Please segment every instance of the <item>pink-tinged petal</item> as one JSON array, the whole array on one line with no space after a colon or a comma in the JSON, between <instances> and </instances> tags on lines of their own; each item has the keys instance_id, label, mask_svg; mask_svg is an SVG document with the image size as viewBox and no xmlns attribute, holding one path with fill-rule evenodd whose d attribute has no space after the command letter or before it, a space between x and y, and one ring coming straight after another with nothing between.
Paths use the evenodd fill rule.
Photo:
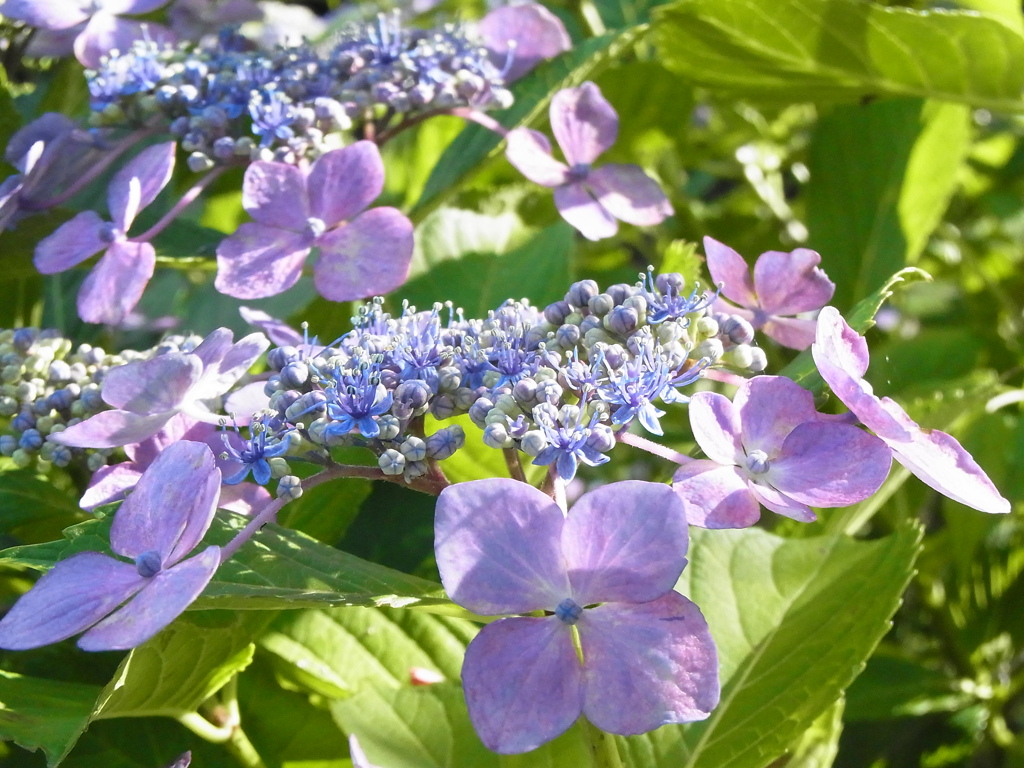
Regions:
<instances>
[{"instance_id":1,"label":"pink-tinged petal","mask_svg":"<svg viewBox=\"0 0 1024 768\"><path fill-rule=\"evenodd\" d=\"M578 624L584 659L584 715L600 730L621 735L633 735L651 731L664 724L693 722L707 718L719 701L720 689L716 648L705 620L697 606L681 595L671 592L654 601L636 605L609 603L584 612Z\"/></svg>"},{"instance_id":2,"label":"pink-tinged petal","mask_svg":"<svg viewBox=\"0 0 1024 768\"><path fill-rule=\"evenodd\" d=\"M166 5L170 0L103 0L102 4L104 11L117 15L126 14L144 14L158 9Z\"/></svg>"},{"instance_id":3,"label":"pink-tinged petal","mask_svg":"<svg viewBox=\"0 0 1024 768\"><path fill-rule=\"evenodd\" d=\"M155 270L156 257L154 247L148 242L138 243L127 241L113 242L82 284L77 301L79 315L85 322L113 325L119 325L136 306Z\"/></svg>"},{"instance_id":4,"label":"pink-tinged petal","mask_svg":"<svg viewBox=\"0 0 1024 768\"><path fill-rule=\"evenodd\" d=\"M530 751L561 734L575 722L582 710L582 669L573 646L570 628L554 617L541 618L508 618L486 625L467 647L462 672L464 691L470 719L481 740L490 750L502 754L512 754Z\"/></svg>"},{"instance_id":5,"label":"pink-tinged petal","mask_svg":"<svg viewBox=\"0 0 1024 768\"><path fill-rule=\"evenodd\" d=\"M765 252L759 257L754 266L753 283L760 305L766 312L776 315L792 315L820 309L828 303L835 291L835 285L819 267L820 255L809 249L799 248L789 253L774 251Z\"/></svg>"},{"instance_id":6,"label":"pink-tinged petal","mask_svg":"<svg viewBox=\"0 0 1024 768\"><path fill-rule=\"evenodd\" d=\"M865 339L853 331L835 308L826 306L819 314L815 341L811 348L814 361L822 377L836 395L867 427L886 440L910 441L915 424L896 403L887 398L883 401L875 396L870 385L861 378L868 367L868 351Z\"/></svg>"},{"instance_id":7,"label":"pink-tinged petal","mask_svg":"<svg viewBox=\"0 0 1024 768\"><path fill-rule=\"evenodd\" d=\"M53 433L46 438L52 442L72 447L109 448L119 447L129 443L135 443L150 437L160 430L173 415L173 412L159 413L147 416L143 416L127 411L115 409L101 412L58 433Z\"/></svg>"},{"instance_id":8,"label":"pink-tinged petal","mask_svg":"<svg viewBox=\"0 0 1024 768\"><path fill-rule=\"evenodd\" d=\"M668 485L638 481L622 481L600 487L577 500L568 514L561 537L573 598L580 605L613 601L644 602L655 599L672 589L685 565L688 542L686 506Z\"/></svg>"},{"instance_id":9,"label":"pink-tinged petal","mask_svg":"<svg viewBox=\"0 0 1024 768\"><path fill-rule=\"evenodd\" d=\"M218 507L243 515L253 515L272 501L271 493L265 487L249 482L243 482L233 485L222 485Z\"/></svg>"},{"instance_id":10,"label":"pink-tinged petal","mask_svg":"<svg viewBox=\"0 0 1024 768\"><path fill-rule=\"evenodd\" d=\"M151 638L173 621L198 597L212 578L220 563L220 551L218 546L210 546L199 555L153 576L137 595L123 607L95 625L78 640L78 646L86 651L123 650L134 648Z\"/></svg>"},{"instance_id":11,"label":"pink-tinged petal","mask_svg":"<svg viewBox=\"0 0 1024 768\"><path fill-rule=\"evenodd\" d=\"M535 3L499 7L487 14L479 23L478 30L485 46L491 54L491 61L500 69L505 66L511 49L512 60L504 78L507 83L521 78L543 60L550 59L571 48L571 39L560 19L543 6Z\"/></svg>"},{"instance_id":12,"label":"pink-tinged petal","mask_svg":"<svg viewBox=\"0 0 1024 768\"><path fill-rule=\"evenodd\" d=\"M795 501L815 507L833 507L846 506L864 500L878 490L888 474L891 464L891 452L883 441L854 426L814 420L797 426L786 439L777 458L773 460L767 478L771 485Z\"/></svg>"},{"instance_id":13,"label":"pink-tinged petal","mask_svg":"<svg viewBox=\"0 0 1024 768\"><path fill-rule=\"evenodd\" d=\"M224 401L224 411L240 424L249 422L254 414L267 408L269 404L269 398L265 392L265 381L256 381L230 393Z\"/></svg>"},{"instance_id":14,"label":"pink-tinged petal","mask_svg":"<svg viewBox=\"0 0 1024 768\"><path fill-rule=\"evenodd\" d=\"M89 14L81 4L67 0L6 0L1 9L3 14L6 18L22 21L29 25L48 30L63 30L88 20Z\"/></svg>"},{"instance_id":15,"label":"pink-tinged petal","mask_svg":"<svg viewBox=\"0 0 1024 768\"><path fill-rule=\"evenodd\" d=\"M181 441L168 447L146 470L133 491L115 514L110 533L111 548L116 553L133 559L148 551L158 552L165 568L177 562L196 546L209 526L215 510L221 480L211 449L204 443Z\"/></svg>"},{"instance_id":16,"label":"pink-tinged petal","mask_svg":"<svg viewBox=\"0 0 1024 768\"><path fill-rule=\"evenodd\" d=\"M202 363L204 369L217 368L233 346L233 333L229 328L220 327L209 333L203 340L192 352Z\"/></svg>"},{"instance_id":17,"label":"pink-tinged petal","mask_svg":"<svg viewBox=\"0 0 1024 768\"><path fill-rule=\"evenodd\" d=\"M742 428L739 413L733 402L721 394L704 391L695 394L691 399L689 406L691 428L695 439L708 458L720 464L733 465L741 463L744 454L741 440Z\"/></svg>"},{"instance_id":18,"label":"pink-tinged petal","mask_svg":"<svg viewBox=\"0 0 1024 768\"><path fill-rule=\"evenodd\" d=\"M556 187L553 196L556 207L563 218L589 240L595 241L614 236L618 230L618 225L614 217L600 205L587 189L580 182Z\"/></svg>"},{"instance_id":19,"label":"pink-tinged petal","mask_svg":"<svg viewBox=\"0 0 1024 768\"><path fill-rule=\"evenodd\" d=\"M708 268L715 285L722 284L721 294L744 307L752 308L758 306L754 291L754 286L750 271L744 259L733 249L709 237L704 237L704 244Z\"/></svg>"},{"instance_id":20,"label":"pink-tinged petal","mask_svg":"<svg viewBox=\"0 0 1024 768\"><path fill-rule=\"evenodd\" d=\"M92 475L89 486L80 500L79 505L84 510L91 511L100 506L118 501L124 500L126 491L134 487L143 474L138 465L131 462L121 463L102 467Z\"/></svg>"},{"instance_id":21,"label":"pink-tinged petal","mask_svg":"<svg viewBox=\"0 0 1024 768\"><path fill-rule=\"evenodd\" d=\"M507 478L496 478L459 483L448 487L439 495L435 518L435 553L442 582L452 600L475 612L486 615L521 613L539 609L552 610L571 593L560 543L564 517L559 507L542 492L526 484Z\"/></svg>"},{"instance_id":22,"label":"pink-tinged petal","mask_svg":"<svg viewBox=\"0 0 1024 768\"><path fill-rule=\"evenodd\" d=\"M542 186L555 187L567 183L569 179L569 167L554 158L551 153L551 147L546 137L540 132L524 128L518 128L508 133L505 153L507 160L529 180Z\"/></svg>"},{"instance_id":23,"label":"pink-tinged petal","mask_svg":"<svg viewBox=\"0 0 1024 768\"><path fill-rule=\"evenodd\" d=\"M350 221L367 208L382 193L384 182L384 166L376 144L365 140L356 142L346 147L327 152L315 161L309 176L308 186L309 190L311 215L322 220L329 229L342 221Z\"/></svg>"},{"instance_id":24,"label":"pink-tinged petal","mask_svg":"<svg viewBox=\"0 0 1024 768\"><path fill-rule=\"evenodd\" d=\"M790 518L800 522L812 522L817 519L815 514L807 505L803 504L775 489L767 485L748 480L748 488L761 505L773 512Z\"/></svg>"},{"instance_id":25,"label":"pink-tinged petal","mask_svg":"<svg viewBox=\"0 0 1024 768\"><path fill-rule=\"evenodd\" d=\"M242 204L244 209L258 222L266 227L288 230L294 232L303 232L310 214L310 208L306 174L300 169L287 163L257 161L249 165L244 175Z\"/></svg>"},{"instance_id":26,"label":"pink-tinged petal","mask_svg":"<svg viewBox=\"0 0 1024 768\"><path fill-rule=\"evenodd\" d=\"M550 109L550 120L553 133L569 165L574 166L578 164L589 165L601 154L614 144L618 134L618 115L593 82L585 82L579 87L560 90L552 99Z\"/></svg>"},{"instance_id":27,"label":"pink-tinged petal","mask_svg":"<svg viewBox=\"0 0 1024 768\"><path fill-rule=\"evenodd\" d=\"M104 402L113 407L145 416L172 411L179 406L190 389L198 380L202 372L202 364L194 355L172 352L148 360L135 362L113 368L105 376L101 391Z\"/></svg>"},{"instance_id":28,"label":"pink-tinged petal","mask_svg":"<svg viewBox=\"0 0 1024 768\"><path fill-rule=\"evenodd\" d=\"M246 223L240 226L235 234L222 241L217 249L218 273L214 284L217 290L227 295L244 299L262 298L278 294L292 287L301 275L303 264L310 251L309 240L302 234L257 224Z\"/></svg>"},{"instance_id":29,"label":"pink-tinged petal","mask_svg":"<svg viewBox=\"0 0 1024 768\"><path fill-rule=\"evenodd\" d=\"M917 429L909 442L886 441L891 449L895 458L916 476L932 488L958 502L983 512L995 514L1009 513L1012 509L1009 501L1003 497L987 475L955 438L941 431Z\"/></svg>"},{"instance_id":30,"label":"pink-tinged petal","mask_svg":"<svg viewBox=\"0 0 1024 768\"><path fill-rule=\"evenodd\" d=\"M132 565L95 552L83 552L57 563L48 573L44 574L30 591L23 595L0 622L0 648L11 650L25 650L61 641L90 627L143 587L145 580Z\"/></svg>"},{"instance_id":31,"label":"pink-tinged petal","mask_svg":"<svg viewBox=\"0 0 1024 768\"><path fill-rule=\"evenodd\" d=\"M257 309L243 306L239 308L240 315L249 324L255 326L264 332L273 344L280 346L300 346L304 340L302 335L283 321Z\"/></svg>"},{"instance_id":32,"label":"pink-tinged petal","mask_svg":"<svg viewBox=\"0 0 1024 768\"><path fill-rule=\"evenodd\" d=\"M733 406L742 426L742 443L748 453L754 450L760 450L770 456L777 454L789 434L799 425L817 418L813 394L786 377L762 375L748 380L741 385L733 399Z\"/></svg>"},{"instance_id":33,"label":"pink-tinged petal","mask_svg":"<svg viewBox=\"0 0 1024 768\"><path fill-rule=\"evenodd\" d=\"M54 232L39 242L34 253L34 265L42 274L55 274L69 269L108 247L108 243L101 239L101 230L104 224L103 219L93 211L84 211L62 225Z\"/></svg>"},{"instance_id":34,"label":"pink-tinged petal","mask_svg":"<svg viewBox=\"0 0 1024 768\"><path fill-rule=\"evenodd\" d=\"M314 284L321 295L332 301L348 301L388 293L402 285L407 278L414 247L413 228L411 223L399 210L389 207L373 208L361 214L350 223L328 233L319 239L320 257L314 267Z\"/></svg>"},{"instance_id":35,"label":"pink-tinged petal","mask_svg":"<svg viewBox=\"0 0 1024 768\"><path fill-rule=\"evenodd\" d=\"M704 460L695 460L682 465L673 478L673 489L687 504L687 522L698 527L714 529L750 527L760 518L760 506L758 500L752 495L744 478L735 466L723 466L715 462Z\"/></svg>"},{"instance_id":36,"label":"pink-tinged petal","mask_svg":"<svg viewBox=\"0 0 1024 768\"><path fill-rule=\"evenodd\" d=\"M652 226L658 224L673 213L672 207L663 191L639 166L627 164L608 164L591 172L586 180L601 206L617 219L638 226Z\"/></svg>"},{"instance_id":37,"label":"pink-tinged petal","mask_svg":"<svg viewBox=\"0 0 1024 768\"><path fill-rule=\"evenodd\" d=\"M114 176L108 189L108 204L113 221L122 232L127 232L139 211L151 204L170 180L173 173L177 146L176 142L171 141L149 147L140 152Z\"/></svg>"},{"instance_id":38,"label":"pink-tinged petal","mask_svg":"<svg viewBox=\"0 0 1024 768\"><path fill-rule=\"evenodd\" d=\"M816 334L816 320L771 317L760 330L781 345L793 349L800 350L807 349L814 342Z\"/></svg>"}]
</instances>

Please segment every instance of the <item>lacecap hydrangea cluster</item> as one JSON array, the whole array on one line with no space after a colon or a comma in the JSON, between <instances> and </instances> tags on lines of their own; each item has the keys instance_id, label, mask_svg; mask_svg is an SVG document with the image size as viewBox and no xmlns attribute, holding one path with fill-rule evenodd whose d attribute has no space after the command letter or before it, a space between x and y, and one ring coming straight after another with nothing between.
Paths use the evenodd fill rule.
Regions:
<instances>
[{"instance_id":1,"label":"lacecap hydrangea cluster","mask_svg":"<svg viewBox=\"0 0 1024 768\"><path fill-rule=\"evenodd\" d=\"M439 304L424 312L408 306L396 317L384 311L380 300L366 304L354 320L355 328L332 345L279 346L268 353L268 366L274 371L265 384L269 409L254 416L244 447L230 449L231 459L252 465L258 482L268 480L254 469L268 458L286 460L288 456L327 458L330 447L359 446L373 450L383 473L412 481L430 472L430 461L448 458L465 442L464 430L457 424L424 433L426 413L439 422L464 413L483 431L483 442L494 449L519 449L539 465L552 465L563 480L573 479L579 464L598 465L607 461L618 432L637 420L651 433L661 434L658 403L685 402L681 389L713 365L755 372L765 367L764 352L752 345L753 329L743 318L713 312L708 295L686 289L679 273L646 277L636 285L616 284L602 292L592 279L572 284L564 299L541 310L524 301L508 301L482 319L465 319L459 311ZM291 474L283 464L273 475Z\"/></svg>"},{"instance_id":2,"label":"lacecap hydrangea cluster","mask_svg":"<svg viewBox=\"0 0 1024 768\"><path fill-rule=\"evenodd\" d=\"M487 50L465 24L447 24L427 30L403 26L397 13L380 15L372 22L348 27L324 48L305 43L255 51L251 42L236 33L224 32L214 45L174 45L138 39L128 51L108 57L99 69L88 73L93 125L151 127L168 130L190 154L189 167L198 172L237 158L298 162L340 145L329 136L353 128L364 134L367 126L381 128L392 119L464 106L482 110L509 106L513 98L505 86L504 71L493 63Z\"/></svg>"}]
</instances>

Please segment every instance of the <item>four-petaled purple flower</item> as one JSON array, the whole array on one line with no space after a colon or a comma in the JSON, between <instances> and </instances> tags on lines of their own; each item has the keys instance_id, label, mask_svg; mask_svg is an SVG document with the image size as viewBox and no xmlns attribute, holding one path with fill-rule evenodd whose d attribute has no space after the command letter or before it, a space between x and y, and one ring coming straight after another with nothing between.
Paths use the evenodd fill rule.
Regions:
<instances>
[{"instance_id":1,"label":"four-petaled purple flower","mask_svg":"<svg viewBox=\"0 0 1024 768\"><path fill-rule=\"evenodd\" d=\"M613 236L618 230L617 219L635 225L654 226L672 214L671 204L657 184L636 165L610 164L592 171L591 164L616 141L618 130L618 116L594 83L586 82L577 88L565 89L553 96L550 108L551 128L568 164L554 160L549 142L542 133L520 127L508 133L506 153L509 162L534 183L554 188L554 201L562 217L589 239L598 240Z\"/></svg>"},{"instance_id":2,"label":"four-petaled purple flower","mask_svg":"<svg viewBox=\"0 0 1024 768\"><path fill-rule=\"evenodd\" d=\"M235 384L270 344L261 333L250 334L234 344L232 331L222 328L212 333L190 353L173 352L111 369L104 378L101 391L102 400L112 407L49 437L52 442L74 447L110 448L138 442L155 435L178 413L184 413L198 421L217 424L221 417L211 412L203 402L222 396Z\"/></svg>"},{"instance_id":3,"label":"four-petaled purple flower","mask_svg":"<svg viewBox=\"0 0 1024 768\"><path fill-rule=\"evenodd\" d=\"M105 252L82 285L78 297L78 312L83 320L94 323L120 324L137 304L154 271L156 261L155 250L151 244L130 239L126 234L139 212L153 201L172 177L176 142L167 142L145 149L115 175L108 190L108 206L114 222L106 222L93 211L83 211L40 242L35 251L34 264L42 274L54 274L71 268L101 251Z\"/></svg>"},{"instance_id":4,"label":"four-petaled purple flower","mask_svg":"<svg viewBox=\"0 0 1024 768\"><path fill-rule=\"evenodd\" d=\"M874 395L871 385L863 379L869 362L867 342L851 328L834 307L825 307L818 316L816 339L811 349L814 361L823 378L838 398L891 449L893 457L929 486L958 502L987 513L1008 513L1012 509L1009 501L1001 495L987 475L955 438L941 431L923 429L909 417L899 404L887 397L881 398Z\"/></svg>"},{"instance_id":5,"label":"four-petaled purple flower","mask_svg":"<svg viewBox=\"0 0 1024 768\"><path fill-rule=\"evenodd\" d=\"M672 590L687 560L686 504L665 485L630 480L604 486L580 498L567 516L548 496L529 485L509 479L486 479L448 486L438 498L435 526L435 552L443 584L454 601L479 614L492 615L546 611L545 617L508 617L485 626L466 649L463 684L471 721L486 746L499 753L526 752L559 735L583 713L598 729L621 735L641 734L665 724L704 720L718 702L719 688L716 651L706 623L697 606Z\"/></svg>"},{"instance_id":6,"label":"four-petaled purple flower","mask_svg":"<svg viewBox=\"0 0 1024 768\"><path fill-rule=\"evenodd\" d=\"M97 69L103 57L109 56L113 50L124 51L130 49L132 42L145 37L161 42L173 42L173 36L167 28L159 24L147 23L121 18L125 14L146 14L167 4L168 0L6 0L2 10L5 17L18 20L46 31L60 33L60 39L74 35L73 49L77 58L85 67Z\"/></svg>"},{"instance_id":7,"label":"four-petaled purple flower","mask_svg":"<svg viewBox=\"0 0 1024 768\"><path fill-rule=\"evenodd\" d=\"M691 425L695 440L709 458L683 464L673 478L675 491L689 503L689 522L706 528L738 528L752 525L759 517L759 505L805 523L816 519L810 507L840 507L864 500L878 489L888 473L892 461L883 442L855 426L821 418L815 410L813 395L786 377L762 376L743 382L732 401L720 394L704 391L692 396L689 407Z\"/></svg>"},{"instance_id":8,"label":"four-petaled purple flower","mask_svg":"<svg viewBox=\"0 0 1024 768\"><path fill-rule=\"evenodd\" d=\"M256 222L244 224L218 247L217 289L230 296L247 299L267 297L285 291L299 280L304 262L314 246L321 252L313 270L315 287L326 299L344 301L390 292L406 280L413 250L413 225L400 211L390 207L366 208L383 191L384 169L376 144L361 140L350 146L325 153L306 170L278 162L255 162L246 170L243 186L243 206Z\"/></svg>"},{"instance_id":9,"label":"four-petaled purple flower","mask_svg":"<svg viewBox=\"0 0 1024 768\"><path fill-rule=\"evenodd\" d=\"M216 511L221 478L208 445L184 440L168 447L147 470L136 487L116 513L109 533L112 552L133 562L127 562L96 552L81 552L59 562L20 599L0 623L0 648L23 650L58 642L85 630L77 645L88 651L129 649L140 645L169 624L199 596L220 564L220 548L212 544L196 556L185 560L206 533Z\"/></svg>"},{"instance_id":10,"label":"four-petaled purple flower","mask_svg":"<svg viewBox=\"0 0 1024 768\"><path fill-rule=\"evenodd\" d=\"M755 330L760 330L780 344L793 349L806 349L814 341L815 321L786 316L819 310L831 299L836 286L819 267L820 255L814 251L800 247L791 252L768 251L759 256L754 266L753 278L744 259L733 249L709 237L704 237L708 268L714 281L722 286L720 294L740 306L735 306L720 298L716 302L716 308L747 319Z\"/></svg>"}]
</instances>

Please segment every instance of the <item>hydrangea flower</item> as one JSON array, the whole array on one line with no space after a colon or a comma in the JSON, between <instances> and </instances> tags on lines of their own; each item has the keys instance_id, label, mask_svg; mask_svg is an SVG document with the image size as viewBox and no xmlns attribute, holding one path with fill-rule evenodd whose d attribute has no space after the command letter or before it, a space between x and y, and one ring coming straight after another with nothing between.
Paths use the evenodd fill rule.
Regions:
<instances>
[{"instance_id":1,"label":"hydrangea flower","mask_svg":"<svg viewBox=\"0 0 1024 768\"><path fill-rule=\"evenodd\" d=\"M876 491L887 476L891 463L889 452L881 441L857 427L821 418L815 411L813 395L786 377L760 376L743 382L732 401L720 394L704 391L692 395L689 407L691 425L695 440L709 458L683 464L673 478L675 491L690 503L689 522L706 528L738 528L752 525L759 517L759 506L806 523L816 519L810 507L839 507L861 501Z\"/></svg>"},{"instance_id":2,"label":"hydrangea flower","mask_svg":"<svg viewBox=\"0 0 1024 768\"><path fill-rule=\"evenodd\" d=\"M714 281L722 286L720 294L740 306L718 299L716 307L749 320L756 331L760 330L783 346L795 349L806 349L814 341L815 321L788 316L821 309L832 297L836 286L819 267L820 255L812 250L799 248L789 253L770 251L761 254L755 263L752 277L746 262L735 250L709 237L704 237L708 268Z\"/></svg>"},{"instance_id":3,"label":"hydrangea flower","mask_svg":"<svg viewBox=\"0 0 1024 768\"><path fill-rule=\"evenodd\" d=\"M119 325L137 304L154 271L156 261L155 250L151 244L128 239L127 233L139 212L151 203L170 180L174 166L175 142L167 142L145 149L115 175L108 190L108 205L114 222L104 221L95 211L83 211L41 241L35 250L34 264L42 274L54 274L71 268L103 250L103 255L82 285L78 297L78 312L83 321Z\"/></svg>"},{"instance_id":4,"label":"hydrangea flower","mask_svg":"<svg viewBox=\"0 0 1024 768\"><path fill-rule=\"evenodd\" d=\"M466 650L462 682L471 720L486 747L503 754L529 751L562 733L582 714L600 730L623 735L640 734L666 724L705 719L719 699L716 649L699 608L672 590L684 566L688 539L685 503L666 486L632 480L604 486L579 498L567 516L549 497L526 483L501 478L466 482L447 487L438 499L435 523L435 552L443 584L454 601L483 616L545 611L544 617L510 617L485 625Z\"/></svg>"},{"instance_id":5,"label":"hydrangea flower","mask_svg":"<svg viewBox=\"0 0 1024 768\"><path fill-rule=\"evenodd\" d=\"M112 407L49 437L52 442L74 447L111 448L139 442L156 434L179 412L206 423L216 423L221 419L202 402L223 396L235 384L270 344L261 333L250 334L234 344L232 331L222 328L212 333L190 353L171 352L143 361L134 362L111 369L104 378L101 391L102 400Z\"/></svg>"},{"instance_id":6,"label":"hydrangea flower","mask_svg":"<svg viewBox=\"0 0 1024 768\"><path fill-rule=\"evenodd\" d=\"M871 385L863 379L869 362L867 342L851 328L834 307L824 307L818 318L816 339L812 347L814 361L823 378L838 398L891 449L893 457L929 486L952 499L980 511L991 513L1009 513L1011 507L982 469L954 437L938 430L924 430L907 415L904 409L888 397L880 398L874 395Z\"/></svg>"},{"instance_id":7,"label":"hydrangea flower","mask_svg":"<svg viewBox=\"0 0 1024 768\"><path fill-rule=\"evenodd\" d=\"M555 204L563 218L590 240L598 240L612 236L619 230L616 219L640 226L656 225L673 213L668 199L655 182L636 165L609 164L595 170L590 167L597 158L614 144L618 131L618 116L593 82L586 82L579 87L559 91L551 101L550 120L553 133L568 164L554 160L550 144L544 135L534 130L518 128L508 133L506 155L511 164L533 182L554 189Z\"/></svg>"},{"instance_id":8,"label":"hydrangea flower","mask_svg":"<svg viewBox=\"0 0 1024 768\"><path fill-rule=\"evenodd\" d=\"M43 30L61 33L61 38L75 33L73 47L76 58L86 67L93 69L99 68L102 59L114 50L124 51L131 47L132 42L147 35L151 38L170 41L172 37L169 30L159 24L145 23L123 18L124 15L146 14L167 4L168 0L6 0L2 10L5 17L18 20Z\"/></svg>"},{"instance_id":9,"label":"hydrangea flower","mask_svg":"<svg viewBox=\"0 0 1024 768\"><path fill-rule=\"evenodd\" d=\"M201 594L220 564L220 548L212 544L195 557L184 559L199 544L210 525L216 510L221 479L208 445L183 440L168 447L147 470L134 491L115 513L110 532L111 550L126 561L95 552L81 552L59 562L20 599L0 623L0 648L22 650L54 643L84 631L77 645L88 651L128 649L141 644L164 628Z\"/></svg>"},{"instance_id":10,"label":"hydrangea flower","mask_svg":"<svg viewBox=\"0 0 1024 768\"><path fill-rule=\"evenodd\" d=\"M255 162L246 169L243 187L243 206L256 222L243 224L236 233L223 241L217 249L218 271L215 285L222 293L239 298L260 298L284 292L299 280L304 262L314 246L321 253L314 267L314 283L322 296L337 302L390 292L406 280L413 250L413 228L407 217L392 207L366 208L383 190L384 170L378 149L371 141L360 141L341 149L326 152L308 170L277 162Z\"/></svg>"}]
</instances>

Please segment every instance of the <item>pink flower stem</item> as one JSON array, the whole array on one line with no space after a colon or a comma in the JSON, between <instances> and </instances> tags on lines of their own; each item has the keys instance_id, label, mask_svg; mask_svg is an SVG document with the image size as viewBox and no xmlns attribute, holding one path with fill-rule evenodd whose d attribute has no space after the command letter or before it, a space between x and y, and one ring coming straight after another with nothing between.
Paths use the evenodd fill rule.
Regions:
<instances>
[{"instance_id":1,"label":"pink flower stem","mask_svg":"<svg viewBox=\"0 0 1024 768\"><path fill-rule=\"evenodd\" d=\"M654 442L644 437L624 431L616 433L617 441L648 452L655 455L681 465L691 461L690 457Z\"/></svg>"},{"instance_id":2,"label":"pink flower stem","mask_svg":"<svg viewBox=\"0 0 1024 768\"><path fill-rule=\"evenodd\" d=\"M336 479L358 477L374 480L383 480L407 485L416 490L437 496L449 483L442 473L429 473L406 484L401 475L385 475L379 467L355 465L332 465L318 473L302 480L302 490L308 490L322 484ZM228 544L221 548L221 563L225 562L236 553L238 549L266 524L273 521L279 512L292 498L285 496L270 501Z\"/></svg>"},{"instance_id":3,"label":"pink flower stem","mask_svg":"<svg viewBox=\"0 0 1024 768\"><path fill-rule=\"evenodd\" d=\"M514 447L503 449L505 460L511 477L522 482L528 482L521 464L518 454L518 449Z\"/></svg>"},{"instance_id":4,"label":"pink flower stem","mask_svg":"<svg viewBox=\"0 0 1024 768\"><path fill-rule=\"evenodd\" d=\"M148 230L137 237L129 238L131 242L141 243L149 241L165 229L186 208L214 181L226 170L228 166L219 166L208 173L191 187L171 209L155 224Z\"/></svg>"}]
</instances>

